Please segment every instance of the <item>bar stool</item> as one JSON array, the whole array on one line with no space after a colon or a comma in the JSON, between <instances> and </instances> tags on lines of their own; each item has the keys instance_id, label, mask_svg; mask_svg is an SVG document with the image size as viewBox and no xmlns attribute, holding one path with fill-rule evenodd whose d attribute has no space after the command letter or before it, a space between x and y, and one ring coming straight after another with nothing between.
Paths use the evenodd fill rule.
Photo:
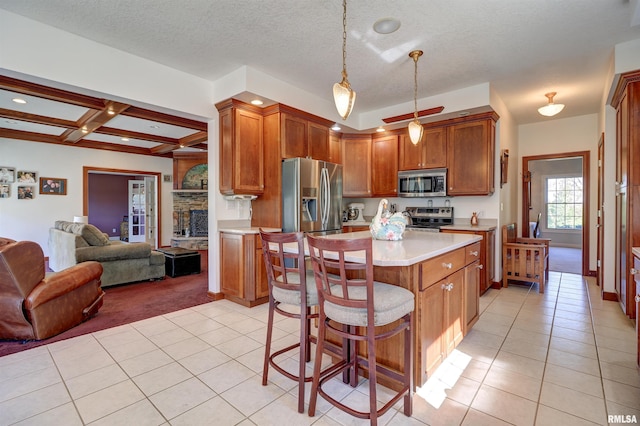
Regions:
<instances>
[{"instance_id":1,"label":"bar stool","mask_svg":"<svg viewBox=\"0 0 640 426\"><path fill-rule=\"evenodd\" d=\"M412 334L415 300L413 292L398 286L373 281L372 238L350 240L307 237L316 282L320 310L317 352L309 405L309 415L314 417L318 393L334 406L358 418L370 419L371 425L377 425L377 419L404 396L404 415L412 415L413 369L413 351ZM358 411L342 403L323 390L323 384L341 372L349 371L352 387L356 384L357 374L360 367L367 368L369 375L369 412ZM399 373L376 363L376 341L389 338L402 332L404 341L404 373ZM349 341L349 349L341 360L329 367L321 374L318 355L322 353L327 330ZM377 408L376 384L378 375L384 375L399 384L400 389L381 409ZM366 256L366 263L351 263L346 260L351 252L363 252ZM366 358L358 355L358 342L366 342ZM380 327L393 324L392 329Z\"/></svg>"},{"instance_id":2,"label":"bar stool","mask_svg":"<svg viewBox=\"0 0 640 426\"><path fill-rule=\"evenodd\" d=\"M304 383L313 381L311 376L306 377L305 373L306 363L310 361L311 355L310 343L315 343L317 339L310 333L311 319L318 318L318 313L312 313L311 307L318 305L318 297L313 272L305 268L304 239L304 233L271 233L260 231L269 289L269 304L267 332L262 380L262 386L267 385L269 366L290 379L298 382L298 412L304 413L304 398L305 388ZM299 319L300 323L299 342L271 353L274 312L289 318ZM275 357L300 347L298 374L294 374L287 371L277 363ZM297 253L284 253L283 244L292 243L297 244ZM292 312L282 309L282 305L299 306L299 313Z\"/></svg>"}]
</instances>

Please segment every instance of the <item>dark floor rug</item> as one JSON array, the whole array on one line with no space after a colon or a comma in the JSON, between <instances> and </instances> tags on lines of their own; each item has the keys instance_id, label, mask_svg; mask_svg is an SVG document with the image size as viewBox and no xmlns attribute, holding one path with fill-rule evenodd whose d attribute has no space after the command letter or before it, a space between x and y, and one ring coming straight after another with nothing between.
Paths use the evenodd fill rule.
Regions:
<instances>
[{"instance_id":1,"label":"dark floor rug","mask_svg":"<svg viewBox=\"0 0 640 426\"><path fill-rule=\"evenodd\" d=\"M103 288L105 292L103 305L96 316L81 324L56 336L44 340L24 342L0 340L0 356L6 355L54 342L133 322L206 303L211 301L208 295L207 251L201 251L201 273L172 278L167 276L162 280L141 282Z\"/></svg>"}]
</instances>

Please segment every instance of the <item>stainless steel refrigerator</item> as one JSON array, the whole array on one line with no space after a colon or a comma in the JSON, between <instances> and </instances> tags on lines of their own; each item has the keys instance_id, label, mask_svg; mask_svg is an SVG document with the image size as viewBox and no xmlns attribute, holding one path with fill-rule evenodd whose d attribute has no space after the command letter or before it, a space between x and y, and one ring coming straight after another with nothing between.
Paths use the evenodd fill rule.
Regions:
<instances>
[{"instance_id":1,"label":"stainless steel refrigerator","mask_svg":"<svg viewBox=\"0 0 640 426\"><path fill-rule=\"evenodd\" d=\"M327 234L341 232L342 226L342 166L328 162L303 158L283 159L282 167L283 232L290 232L298 231L307 232L315 232L321 234Z\"/></svg>"}]
</instances>

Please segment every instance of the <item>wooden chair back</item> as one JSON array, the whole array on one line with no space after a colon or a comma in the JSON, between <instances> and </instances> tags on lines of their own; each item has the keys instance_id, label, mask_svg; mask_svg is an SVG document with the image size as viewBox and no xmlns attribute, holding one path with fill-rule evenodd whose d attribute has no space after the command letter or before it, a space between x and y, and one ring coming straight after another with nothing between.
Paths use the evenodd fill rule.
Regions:
<instances>
[{"instance_id":1,"label":"wooden chair back","mask_svg":"<svg viewBox=\"0 0 640 426\"><path fill-rule=\"evenodd\" d=\"M507 288L509 280L538 283L539 292L543 294L548 274L548 240L529 238L517 238L517 225L514 223L503 225L502 232L502 252L503 286Z\"/></svg>"},{"instance_id":2,"label":"wooden chair back","mask_svg":"<svg viewBox=\"0 0 640 426\"><path fill-rule=\"evenodd\" d=\"M271 292L271 287L274 286L286 290L301 291L301 300L306 300L306 274L304 250L304 234L300 232L288 233L273 232L275 233L260 231L260 236L262 240L262 245L268 282ZM297 253L284 252L284 244L296 243L298 247Z\"/></svg>"}]
</instances>

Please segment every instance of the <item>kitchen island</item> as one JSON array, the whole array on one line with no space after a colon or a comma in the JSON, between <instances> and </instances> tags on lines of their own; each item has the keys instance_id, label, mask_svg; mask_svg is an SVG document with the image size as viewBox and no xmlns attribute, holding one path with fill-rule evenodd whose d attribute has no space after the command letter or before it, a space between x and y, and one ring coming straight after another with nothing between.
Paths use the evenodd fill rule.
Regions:
<instances>
[{"instance_id":1,"label":"kitchen island","mask_svg":"<svg viewBox=\"0 0 640 426\"><path fill-rule=\"evenodd\" d=\"M414 384L420 387L434 371L462 340L463 336L469 331L479 316L479 276L482 266L479 261L481 236L468 234L429 233L416 231L406 231L401 241L387 241L373 240L374 280L401 286L413 292L416 298L415 325L413 329L414 357ZM402 338L398 335L379 343L377 350L379 363L401 372L405 368L402 364L404 346ZM329 235L324 238L339 239L367 238L372 235L367 231ZM358 263L365 262L364 253L356 253L346 259ZM291 245L284 250L295 252L298 246ZM392 387L392 383L382 383ZM392 328L393 324L385 327Z\"/></svg>"}]
</instances>

